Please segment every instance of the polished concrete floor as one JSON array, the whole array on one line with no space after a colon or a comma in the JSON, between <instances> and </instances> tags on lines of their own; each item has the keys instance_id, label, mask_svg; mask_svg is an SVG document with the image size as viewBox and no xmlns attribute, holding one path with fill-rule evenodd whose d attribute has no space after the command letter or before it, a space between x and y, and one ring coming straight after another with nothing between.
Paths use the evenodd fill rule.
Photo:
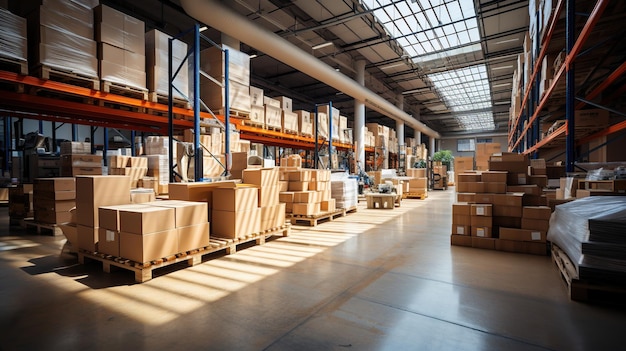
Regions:
<instances>
[{"instance_id":1,"label":"polished concrete floor","mask_svg":"<svg viewBox=\"0 0 626 351\"><path fill-rule=\"evenodd\" d=\"M179 266L159 272L158 277L144 284L135 284L132 272L122 270L104 274L99 263L78 264L75 256L62 252L63 239L9 230L5 208L0 208L0 350L421 350L603 350L622 349L626 312L623 308L569 302L565 286L550 258L450 246L451 206L455 194L449 190L444 192L432 192L427 200L403 200L402 207L391 210L368 210L360 208L358 212L314 228L295 227L290 237L273 240L262 246L253 246L229 256L218 255L194 267Z\"/></svg>"}]
</instances>

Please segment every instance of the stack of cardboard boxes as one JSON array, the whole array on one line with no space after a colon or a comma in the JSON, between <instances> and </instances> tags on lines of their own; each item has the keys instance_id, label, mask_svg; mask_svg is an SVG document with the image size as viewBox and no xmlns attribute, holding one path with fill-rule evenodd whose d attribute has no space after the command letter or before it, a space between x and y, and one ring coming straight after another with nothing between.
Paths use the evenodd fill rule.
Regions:
<instances>
[{"instance_id":1,"label":"stack of cardboard boxes","mask_svg":"<svg viewBox=\"0 0 626 351\"><path fill-rule=\"evenodd\" d=\"M261 216L260 231L264 231L285 225L285 219L286 207L284 203L280 203L279 198L280 189L278 168L253 168L243 170L243 183L248 184L252 184L258 188L258 207L260 208Z\"/></svg>"},{"instance_id":2,"label":"stack of cardboard boxes","mask_svg":"<svg viewBox=\"0 0 626 351\"><path fill-rule=\"evenodd\" d=\"M280 202L286 203L286 212L296 215L300 215L313 216L328 212L333 212L336 208L336 201L331 196L330 170L324 170L302 169L294 167L280 167L280 180L287 181L287 191L280 192L279 197Z\"/></svg>"},{"instance_id":3,"label":"stack of cardboard boxes","mask_svg":"<svg viewBox=\"0 0 626 351\"><path fill-rule=\"evenodd\" d=\"M275 99L280 102L281 108L281 127L282 131L286 133L297 134L299 131L298 121L298 117L296 113L292 111L292 99L288 97L284 96L280 96Z\"/></svg>"},{"instance_id":4,"label":"stack of cardboard boxes","mask_svg":"<svg viewBox=\"0 0 626 351\"><path fill-rule=\"evenodd\" d=\"M123 87L130 87L135 89L146 90L146 63L145 50L146 46L145 35L145 26L144 22L104 5L100 5L94 9L95 21L95 32L98 45L99 76L101 81L115 83Z\"/></svg>"},{"instance_id":5,"label":"stack of cardboard boxes","mask_svg":"<svg viewBox=\"0 0 626 351\"><path fill-rule=\"evenodd\" d=\"M353 178L345 177L341 177L341 179L331 179L331 196L336 202L336 208L343 209L351 209L355 208L358 204L358 184L357 179Z\"/></svg>"},{"instance_id":6,"label":"stack of cardboard boxes","mask_svg":"<svg viewBox=\"0 0 626 351\"><path fill-rule=\"evenodd\" d=\"M489 161L492 154L501 152L501 143L476 143L475 159L476 163L475 169L480 171L489 170Z\"/></svg>"},{"instance_id":7,"label":"stack of cardboard boxes","mask_svg":"<svg viewBox=\"0 0 626 351\"><path fill-rule=\"evenodd\" d=\"M109 175L116 175L129 176L131 180L131 188L137 188L139 180L143 179L147 175L148 167L148 158L144 157L136 157L117 155L113 155L108 157L109 165Z\"/></svg>"},{"instance_id":8,"label":"stack of cardboard boxes","mask_svg":"<svg viewBox=\"0 0 626 351\"><path fill-rule=\"evenodd\" d=\"M60 150L61 156L60 162L61 164L61 177L70 177L80 175L102 175L102 155L91 155L91 143L87 142L62 142Z\"/></svg>"},{"instance_id":9,"label":"stack of cardboard boxes","mask_svg":"<svg viewBox=\"0 0 626 351\"><path fill-rule=\"evenodd\" d=\"M146 54L147 86L148 90L160 96L165 97L169 96L169 85L168 68L169 64L168 43L170 36L156 29L154 29L146 33ZM181 64L184 64L178 72L172 83L175 88L173 91L173 97L177 99L187 100L189 93L189 85L187 64L182 63L185 62L187 55L187 44L179 40L172 40L172 66L175 73ZM155 98L151 100L157 101Z\"/></svg>"},{"instance_id":10,"label":"stack of cardboard boxes","mask_svg":"<svg viewBox=\"0 0 626 351\"><path fill-rule=\"evenodd\" d=\"M258 126L264 127L265 123L264 93L263 89L251 86L250 85L249 93L251 102L250 121L254 124Z\"/></svg>"},{"instance_id":11,"label":"stack of cardboard boxes","mask_svg":"<svg viewBox=\"0 0 626 351\"><path fill-rule=\"evenodd\" d=\"M170 181L169 162L169 141L168 137L156 136L148 136L145 140L144 152L148 159L148 170L147 174L150 178L143 182L142 187L149 187L146 183L153 185L156 194L168 194L168 185ZM174 157L176 157L176 148L174 148Z\"/></svg>"},{"instance_id":12,"label":"stack of cardboard boxes","mask_svg":"<svg viewBox=\"0 0 626 351\"><path fill-rule=\"evenodd\" d=\"M3 41L2 52L0 53L0 57L7 58L12 61L23 62L27 61L27 20L18 16L3 8L0 8L0 30L3 34ZM28 70L26 66L25 69L19 72L26 75Z\"/></svg>"},{"instance_id":13,"label":"stack of cardboard boxes","mask_svg":"<svg viewBox=\"0 0 626 351\"><path fill-rule=\"evenodd\" d=\"M202 79L200 88L201 98L206 105L213 111L225 110L225 54L223 50L229 50L229 63L228 67L229 71L229 101L231 110L250 113L251 109L250 82L250 56L228 45L222 44L222 49L216 47L211 47L202 51L200 61L202 70L221 83L223 87L219 87L214 83L207 79Z\"/></svg>"},{"instance_id":14,"label":"stack of cardboard boxes","mask_svg":"<svg viewBox=\"0 0 626 351\"><path fill-rule=\"evenodd\" d=\"M282 116L281 101L265 96L263 98L264 105L265 121L265 127L277 130L280 130L282 127Z\"/></svg>"},{"instance_id":15,"label":"stack of cardboard boxes","mask_svg":"<svg viewBox=\"0 0 626 351\"><path fill-rule=\"evenodd\" d=\"M72 221L70 211L76 204L75 200L77 195L75 184L75 179L70 177L64 178L40 178L36 179L33 187L34 211L34 219L36 223L53 224L61 224Z\"/></svg>"},{"instance_id":16,"label":"stack of cardboard boxes","mask_svg":"<svg viewBox=\"0 0 626 351\"><path fill-rule=\"evenodd\" d=\"M408 185L407 192L413 194L417 194L415 195L422 194L427 195L428 189L428 179L426 173L426 168L408 168L406 171L407 176L410 177L408 181Z\"/></svg>"},{"instance_id":17,"label":"stack of cardboard boxes","mask_svg":"<svg viewBox=\"0 0 626 351\"><path fill-rule=\"evenodd\" d=\"M259 188L253 185L232 183L227 186L218 187L212 190L212 203L211 216L212 222L211 235L224 238L242 238L250 234L257 233L261 230L261 210L258 205L259 203Z\"/></svg>"},{"instance_id":18,"label":"stack of cardboard boxes","mask_svg":"<svg viewBox=\"0 0 626 351\"><path fill-rule=\"evenodd\" d=\"M21 219L33 217L33 184L18 184L17 186L8 188L8 196L9 206L8 211L10 219Z\"/></svg>"},{"instance_id":19,"label":"stack of cardboard boxes","mask_svg":"<svg viewBox=\"0 0 626 351\"><path fill-rule=\"evenodd\" d=\"M311 119L315 117L308 111L300 110L295 111L297 116L299 129L299 134L306 136L313 136L313 123Z\"/></svg>"}]
</instances>

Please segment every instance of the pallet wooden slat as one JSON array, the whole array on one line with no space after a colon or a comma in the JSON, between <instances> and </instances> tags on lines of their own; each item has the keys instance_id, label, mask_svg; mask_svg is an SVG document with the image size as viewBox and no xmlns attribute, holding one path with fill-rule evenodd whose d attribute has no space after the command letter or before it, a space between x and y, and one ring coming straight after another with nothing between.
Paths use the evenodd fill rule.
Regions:
<instances>
[{"instance_id":1,"label":"pallet wooden slat","mask_svg":"<svg viewBox=\"0 0 626 351\"><path fill-rule=\"evenodd\" d=\"M336 209L338 210L323 213L315 215L308 215L290 214L286 217L291 220L291 224L296 224L300 222L308 223L309 226L316 226L321 221L327 221L325 220L331 221L338 217L342 217L346 215L346 209Z\"/></svg>"},{"instance_id":2,"label":"pallet wooden slat","mask_svg":"<svg viewBox=\"0 0 626 351\"><path fill-rule=\"evenodd\" d=\"M148 100L148 90L121 84L119 83L108 81L102 81L101 87L103 92L109 93L113 93L119 95L125 96L142 100Z\"/></svg>"},{"instance_id":3,"label":"pallet wooden slat","mask_svg":"<svg viewBox=\"0 0 626 351\"><path fill-rule=\"evenodd\" d=\"M141 283L152 279L152 272L156 269L171 265L180 262L186 261L189 266L193 266L202 262L202 256L223 250L228 254L232 254L236 252L236 246L240 244L255 241L257 245L263 245L267 236L282 236L286 237L290 235L291 227L288 223L282 226L258 233L254 233L247 235L245 239L222 239L210 238L210 246L205 247L173 255L145 263L135 262L122 258L83 250L79 250L78 255L78 260L82 265L85 261L85 258L102 262L104 272L110 272L110 265L115 266L127 270L132 270L135 274L135 281Z\"/></svg>"},{"instance_id":4,"label":"pallet wooden slat","mask_svg":"<svg viewBox=\"0 0 626 351\"><path fill-rule=\"evenodd\" d=\"M33 73L37 76L43 79L56 81L78 86L89 88L95 90L100 90L100 82L98 77L91 77L78 73L51 67L44 65L38 65Z\"/></svg>"}]
</instances>

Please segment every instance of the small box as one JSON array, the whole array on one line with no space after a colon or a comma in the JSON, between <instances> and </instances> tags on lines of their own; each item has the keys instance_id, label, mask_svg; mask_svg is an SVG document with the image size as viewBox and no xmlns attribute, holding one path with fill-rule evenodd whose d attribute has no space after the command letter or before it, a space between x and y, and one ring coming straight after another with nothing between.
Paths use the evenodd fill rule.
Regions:
<instances>
[{"instance_id":1,"label":"small box","mask_svg":"<svg viewBox=\"0 0 626 351\"><path fill-rule=\"evenodd\" d=\"M471 236L476 237L487 238L491 238L492 236L492 227L484 226L471 226Z\"/></svg>"},{"instance_id":2,"label":"small box","mask_svg":"<svg viewBox=\"0 0 626 351\"><path fill-rule=\"evenodd\" d=\"M329 199L327 200L321 201L320 206L320 210L323 212L332 212L336 210L336 201L333 197L333 199Z\"/></svg>"},{"instance_id":3,"label":"small box","mask_svg":"<svg viewBox=\"0 0 626 351\"><path fill-rule=\"evenodd\" d=\"M522 229L512 228L500 227L499 234L500 239L508 240L521 241L529 241L546 242L546 232L543 232L535 230Z\"/></svg>"},{"instance_id":4,"label":"small box","mask_svg":"<svg viewBox=\"0 0 626 351\"><path fill-rule=\"evenodd\" d=\"M177 253L182 253L200 248L203 248L210 245L210 226L208 222L205 222L189 226L179 227L178 226L177 231L178 242L177 247Z\"/></svg>"},{"instance_id":5,"label":"small box","mask_svg":"<svg viewBox=\"0 0 626 351\"><path fill-rule=\"evenodd\" d=\"M241 185L237 185L233 187L222 187L214 189L213 193L212 210L229 211L242 211L254 209L258 207L258 188L251 186Z\"/></svg>"},{"instance_id":6,"label":"small box","mask_svg":"<svg viewBox=\"0 0 626 351\"><path fill-rule=\"evenodd\" d=\"M263 187L272 186L278 185L279 175L278 168L255 168L251 169L243 169L243 182L249 184L253 184L259 187Z\"/></svg>"},{"instance_id":7,"label":"small box","mask_svg":"<svg viewBox=\"0 0 626 351\"><path fill-rule=\"evenodd\" d=\"M492 215L492 205L488 204L471 204L471 216L484 216L491 217Z\"/></svg>"},{"instance_id":8,"label":"small box","mask_svg":"<svg viewBox=\"0 0 626 351\"><path fill-rule=\"evenodd\" d=\"M165 231L176 228L176 221L175 210L172 208L151 206L139 205L131 205L119 211L119 220L120 232L138 234L145 234Z\"/></svg>"},{"instance_id":9,"label":"small box","mask_svg":"<svg viewBox=\"0 0 626 351\"><path fill-rule=\"evenodd\" d=\"M452 234L459 235L471 235L471 226L469 225L464 225L454 224L453 222L452 229Z\"/></svg>"},{"instance_id":10,"label":"small box","mask_svg":"<svg viewBox=\"0 0 626 351\"><path fill-rule=\"evenodd\" d=\"M296 191L294 192L308 191L308 186L309 182L305 181L289 181L288 186L288 191Z\"/></svg>"},{"instance_id":11,"label":"small box","mask_svg":"<svg viewBox=\"0 0 626 351\"><path fill-rule=\"evenodd\" d=\"M454 203L452 208L452 212L453 216L457 215L466 216L470 216L471 214L472 208L471 210L471 205L467 203Z\"/></svg>"},{"instance_id":12,"label":"small box","mask_svg":"<svg viewBox=\"0 0 626 351\"><path fill-rule=\"evenodd\" d=\"M484 182L507 183L507 176L508 172L504 171L485 171L487 172L482 172L481 176L482 178L481 182Z\"/></svg>"},{"instance_id":13,"label":"small box","mask_svg":"<svg viewBox=\"0 0 626 351\"><path fill-rule=\"evenodd\" d=\"M452 234L451 237L451 245L460 246L471 247L472 245L472 237L471 237L467 235L460 235Z\"/></svg>"},{"instance_id":14,"label":"small box","mask_svg":"<svg viewBox=\"0 0 626 351\"><path fill-rule=\"evenodd\" d=\"M298 215L308 215L306 216L319 214L321 209L320 203L294 203L292 209L292 213Z\"/></svg>"}]
</instances>

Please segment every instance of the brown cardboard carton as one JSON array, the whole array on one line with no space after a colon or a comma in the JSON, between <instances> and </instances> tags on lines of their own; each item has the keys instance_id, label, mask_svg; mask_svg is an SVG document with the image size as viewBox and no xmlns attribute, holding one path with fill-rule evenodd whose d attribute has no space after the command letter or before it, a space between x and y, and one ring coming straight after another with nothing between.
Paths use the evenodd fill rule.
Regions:
<instances>
[{"instance_id":1,"label":"brown cardboard carton","mask_svg":"<svg viewBox=\"0 0 626 351\"><path fill-rule=\"evenodd\" d=\"M503 206L516 206L521 208L524 194L522 193L509 193L505 194L493 194L493 204Z\"/></svg>"},{"instance_id":2,"label":"brown cardboard carton","mask_svg":"<svg viewBox=\"0 0 626 351\"><path fill-rule=\"evenodd\" d=\"M458 182L480 182L482 181L482 177L480 173L461 173L457 175L458 178Z\"/></svg>"},{"instance_id":3,"label":"brown cardboard carton","mask_svg":"<svg viewBox=\"0 0 626 351\"><path fill-rule=\"evenodd\" d=\"M320 203L320 210L323 212L331 212L336 210L336 200L332 198L331 199L325 200Z\"/></svg>"},{"instance_id":4,"label":"brown cardboard carton","mask_svg":"<svg viewBox=\"0 0 626 351\"><path fill-rule=\"evenodd\" d=\"M473 193L459 193L461 192L457 193L457 201L460 202L475 202L474 200L475 198L475 194Z\"/></svg>"},{"instance_id":5,"label":"brown cardboard carton","mask_svg":"<svg viewBox=\"0 0 626 351\"><path fill-rule=\"evenodd\" d=\"M543 188L547 187L548 179L546 175L533 175L529 176L529 182L527 183L537 185L538 187Z\"/></svg>"},{"instance_id":6,"label":"brown cardboard carton","mask_svg":"<svg viewBox=\"0 0 626 351\"><path fill-rule=\"evenodd\" d=\"M478 193L474 195L473 203L474 202L480 204L493 204L494 202L494 196L497 194L483 193Z\"/></svg>"},{"instance_id":7,"label":"brown cardboard carton","mask_svg":"<svg viewBox=\"0 0 626 351\"><path fill-rule=\"evenodd\" d=\"M508 173L507 180L507 184L510 185L525 185L529 184L528 177L529 176L525 173Z\"/></svg>"},{"instance_id":8,"label":"brown cardboard carton","mask_svg":"<svg viewBox=\"0 0 626 351\"><path fill-rule=\"evenodd\" d=\"M178 229L172 229L143 235L132 233L120 232L120 256L127 259L140 263L148 262L170 256L178 253Z\"/></svg>"},{"instance_id":9,"label":"brown cardboard carton","mask_svg":"<svg viewBox=\"0 0 626 351\"><path fill-rule=\"evenodd\" d=\"M413 178L409 179L409 188L412 189L424 189L428 187L427 182L428 178L424 178Z\"/></svg>"},{"instance_id":10,"label":"brown cardboard carton","mask_svg":"<svg viewBox=\"0 0 626 351\"><path fill-rule=\"evenodd\" d=\"M229 211L240 211L251 210L258 207L258 188L242 184L229 188L223 187L214 189L213 194L213 205L212 210Z\"/></svg>"},{"instance_id":11,"label":"brown cardboard carton","mask_svg":"<svg viewBox=\"0 0 626 351\"><path fill-rule=\"evenodd\" d=\"M280 192L279 195L279 201L282 203L292 203L294 202L295 192Z\"/></svg>"},{"instance_id":12,"label":"brown cardboard carton","mask_svg":"<svg viewBox=\"0 0 626 351\"><path fill-rule=\"evenodd\" d=\"M128 208L121 209L119 212L120 232L139 234L146 234L170 230L175 228L176 219L175 212L173 208L160 207L152 206L136 205L138 207L130 207L135 205L130 205Z\"/></svg>"},{"instance_id":13,"label":"brown cardboard carton","mask_svg":"<svg viewBox=\"0 0 626 351\"><path fill-rule=\"evenodd\" d=\"M522 215L522 209L521 205L519 206L512 206L498 205L493 207L493 216L504 217L521 217Z\"/></svg>"},{"instance_id":14,"label":"brown cardboard carton","mask_svg":"<svg viewBox=\"0 0 626 351\"><path fill-rule=\"evenodd\" d=\"M523 193L530 195L541 195L541 188L535 185L512 185L507 187L508 192Z\"/></svg>"},{"instance_id":15,"label":"brown cardboard carton","mask_svg":"<svg viewBox=\"0 0 626 351\"><path fill-rule=\"evenodd\" d=\"M492 205L490 204L472 204L470 205L471 211L471 216L484 216L491 217L492 215Z\"/></svg>"},{"instance_id":16,"label":"brown cardboard carton","mask_svg":"<svg viewBox=\"0 0 626 351\"><path fill-rule=\"evenodd\" d=\"M495 243L497 239L490 238L486 237L477 237L473 236L471 237L472 243L472 247L477 248L493 250L495 250Z\"/></svg>"},{"instance_id":17,"label":"brown cardboard carton","mask_svg":"<svg viewBox=\"0 0 626 351\"><path fill-rule=\"evenodd\" d=\"M210 226L208 222L198 224L180 227L177 228L177 235L178 239L177 252L182 253L200 248L202 248L210 245Z\"/></svg>"},{"instance_id":18,"label":"brown cardboard carton","mask_svg":"<svg viewBox=\"0 0 626 351\"><path fill-rule=\"evenodd\" d=\"M320 213L320 203L294 203L292 208L292 212L293 214L304 215L316 215Z\"/></svg>"},{"instance_id":19,"label":"brown cardboard carton","mask_svg":"<svg viewBox=\"0 0 626 351\"><path fill-rule=\"evenodd\" d=\"M494 216L492 217L493 221L493 226L496 227L521 228L521 217L517 216L516 217L510 216Z\"/></svg>"},{"instance_id":20,"label":"brown cardboard carton","mask_svg":"<svg viewBox=\"0 0 626 351\"><path fill-rule=\"evenodd\" d=\"M108 156L108 166L111 168L123 168L127 167L131 156L119 155L110 155L112 156Z\"/></svg>"},{"instance_id":21,"label":"brown cardboard carton","mask_svg":"<svg viewBox=\"0 0 626 351\"><path fill-rule=\"evenodd\" d=\"M453 225L470 226L471 224L471 216L469 215L453 215L453 217L452 221Z\"/></svg>"},{"instance_id":22,"label":"brown cardboard carton","mask_svg":"<svg viewBox=\"0 0 626 351\"><path fill-rule=\"evenodd\" d=\"M45 198L35 197L34 196L33 207L36 210L54 212L67 212L75 206L75 199L69 200L54 200Z\"/></svg>"},{"instance_id":23,"label":"brown cardboard carton","mask_svg":"<svg viewBox=\"0 0 626 351\"><path fill-rule=\"evenodd\" d=\"M278 185L279 175L278 168L258 168L256 169L245 169L243 172L243 182L249 184L253 184L257 186L262 188L267 187L274 186Z\"/></svg>"},{"instance_id":24,"label":"brown cardboard carton","mask_svg":"<svg viewBox=\"0 0 626 351\"><path fill-rule=\"evenodd\" d=\"M168 187L169 197L170 200L175 200L192 201L212 203L212 193L215 188L226 186L231 186L235 184L234 181L229 180L229 181L216 182L182 183L170 183Z\"/></svg>"},{"instance_id":25,"label":"brown cardboard carton","mask_svg":"<svg viewBox=\"0 0 626 351\"><path fill-rule=\"evenodd\" d=\"M279 181L279 185L278 185L280 193L281 192L287 192L288 190L288 186L289 182L287 181Z\"/></svg>"},{"instance_id":26,"label":"brown cardboard carton","mask_svg":"<svg viewBox=\"0 0 626 351\"><path fill-rule=\"evenodd\" d=\"M322 201L321 196L321 192L315 191L303 191L301 192L294 192L293 202L296 203L317 203Z\"/></svg>"},{"instance_id":27,"label":"brown cardboard carton","mask_svg":"<svg viewBox=\"0 0 626 351\"><path fill-rule=\"evenodd\" d=\"M37 222L51 224L57 224L66 223L71 221L71 215L69 211L63 212L46 211L34 210L34 220Z\"/></svg>"},{"instance_id":28,"label":"brown cardboard carton","mask_svg":"<svg viewBox=\"0 0 626 351\"><path fill-rule=\"evenodd\" d=\"M98 252L118 257L120 256L120 245L119 232L117 231L107 229L100 227L98 230Z\"/></svg>"},{"instance_id":29,"label":"brown cardboard carton","mask_svg":"<svg viewBox=\"0 0 626 351\"><path fill-rule=\"evenodd\" d=\"M128 204L126 205L102 206L98 208L99 220L99 227L102 228L114 231L120 231L119 220L119 211L123 209L135 209L141 205L135 204Z\"/></svg>"},{"instance_id":30,"label":"brown cardboard carton","mask_svg":"<svg viewBox=\"0 0 626 351\"><path fill-rule=\"evenodd\" d=\"M78 224L90 227L98 227L98 207L103 206L126 204L130 204L130 178L125 176L78 176L76 179L76 195L77 213L76 213Z\"/></svg>"},{"instance_id":31,"label":"brown cardboard carton","mask_svg":"<svg viewBox=\"0 0 626 351\"><path fill-rule=\"evenodd\" d=\"M467 203L456 203L452 205L452 210L453 216L455 215L470 216L471 214L471 205Z\"/></svg>"},{"instance_id":32,"label":"brown cardboard carton","mask_svg":"<svg viewBox=\"0 0 626 351\"><path fill-rule=\"evenodd\" d=\"M551 216L552 211L550 207L546 206L524 206L523 209L523 218L532 219L537 219L549 221Z\"/></svg>"},{"instance_id":33,"label":"brown cardboard carton","mask_svg":"<svg viewBox=\"0 0 626 351\"><path fill-rule=\"evenodd\" d=\"M273 206L265 207L260 207L261 213L261 226L260 230L266 230L280 227L285 225L286 219L285 203Z\"/></svg>"},{"instance_id":34,"label":"brown cardboard carton","mask_svg":"<svg viewBox=\"0 0 626 351\"><path fill-rule=\"evenodd\" d=\"M175 212L175 227L187 227L208 222L208 204L205 202L196 202L176 200L169 200L165 201L155 201L146 204L148 205L158 207L172 208Z\"/></svg>"},{"instance_id":35,"label":"brown cardboard carton","mask_svg":"<svg viewBox=\"0 0 626 351\"><path fill-rule=\"evenodd\" d=\"M528 162L523 162L503 161L499 161L489 160L489 171L507 171L511 173L521 173L525 174L527 172Z\"/></svg>"},{"instance_id":36,"label":"brown cardboard carton","mask_svg":"<svg viewBox=\"0 0 626 351\"><path fill-rule=\"evenodd\" d=\"M266 186L259 188L259 196L258 207L262 207L273 206L277 205L280 201L279 200L280 187L277 185L272 186Z\"/></svg>"},{"instance_id":37,"label":"brown cardboard carton","mask_svg":"<svg viewBox=\"0 0 626 351\"><path fill-rule=\"evenodd\" d=\"M410 168L406 170L408 178L409 177L416 178L426 178L426 169L424 168Z\"/></svg>"},{"instance_id":38,"label":"brown cardboard carton","mask_svg":"<svg viewBox=\"0 0 626 351\"><path fill-rule=\"evenodd\" d=\"M213 210L213 220L211 223L211 235L213 236L225 238L238 238L251 234L260 232L261 222L261 208L254 208L254 209L242 211L229 211Z\"/></svg>"},{"instance_id":39,"label":"brown cardboard carton","mask_svg":"<svg viewBox=\"0 0 626 351\"><path fill-rule=\"evenodd\" d=\"M331 173L330 170L325 170L320 169L316 170L310 170L311 174L311 179L312 181L323 182L329 182Z\"/></svg>"},{"instance_id":40,"label":"brown cardboard carton","mask_svg":"<svg viewBox=\"0 0 626 351\"><path fill-rule=\"evenodd\" d=\"M89 227L78 224L77 227L77 240L78 248L91 252L98 252L98 239L99 241L98 232L98 228Z\"/></svg>"},{"instance_id":41,"label":"brown cardboard carton","mask_svg":"<svg viewBox=\"0 0 626 351\"><path fill-rule=\"evenodd\" d=\"M461 225L453 223L452 228L452 234L459 235L468 235L468 237L471 233L471 229L470 225Z\"/></svg>"},{"instance_id":42,"label":"brown cardboard carton","mask_svg":"<svg viewBox=\"0 0 626 351\"><path fill-rule=\"evenodd\" d=\"M305 169L297 171L287 173L289 174L289 178L288 180L292 182L307 182L312 180L312 174L310 170L303 170Z\"/></svg>"},{"instance_id":43,"label":"brown cardboard carton","mask_svg":"<svg viewBox=\"0 0 626 351\"><path fill-rule=\"evenodd\" d=\"M486 216L470 216L470 225L473 227L492 227L493 222L492 217Z\"/></svg>"},{"instance_id":44,"label":"brown cardboard carton","mask_svg":"<svg viewBox=\"0 0 626 351\"><path fill-rule=\"evenodd\" d=\"M309 190L315 190L320 191L329 190L331 189L331 185L330 181L313 181L309 183Z\"/></svg>"},{"instance_id":45,"label":"brown cardboard carton","mask_svg":"<svg viewBox=\"0 0 626 351\"><path fill-rule=\"evenodd\" d=\"M547 232L549 228L549 220L536 219L522 218L522 224L521 228L523 229L536 230L544 232Z\"/></svg>"},{"instance_id":46,"label":"brown cardboard carton","mask_svg":"<svg viewBox=\"0 0 626 351\"><path fill-rule=\"evenodd\" d=\"M307 181L289 181L288 186L288 191L295 191L297 192L302 191L307 191L309 182Z\"/></svg>"},{"instance_id":47,"label":"brown cardboard carton","mask_svg":"<svg viewBox=\"0 0 626 351\"><path fill-rule=\"evenodd\" d=\"M482 172L481 176L482 182L506 183L507 181L507 176L508 172L504 171L485 171L487 172Z\"/></svg>"},{"instance_id":48,"label":"brown cardboard carton","mask_svg":"<svg viewBox=\"0 0 626 351\"><path fill-rule=\"evenodd\" d=\"M520 229L512 228L500 227L499 235L500 239L508 240L521 241L529 241L546 242L546 232L536 231L537 230Z\"/></svg>"},{"instance_id":49,"label":"brown cardboard carton","mask_svg":"<svg viewBox=\"0 0 626 351\"><path fill-rule=\"evenodd\" d=\"M489 193L499 194L503 194L507 192L507 185L506 183L502 183L488 182L489 183L484 183L484 192Z\"/></svg>"},{"instance_id":50,"label":"brown cardboard carton","mask_svg":"<svg viewBox=\"0 0 626 351\"><path fill-rule=\"evenodd\" d=\"M472 245L472 239L470 236L466 235L460 235L452 234L451 237L451 245L460 246L471 247Z\"/></svg>"},{"instance_id":51,"label":"brown cardboard carton","mask_svg":"<svg viewBox=\"0 0 626 351\"><path fill-rule=\"evenodd\" d=\"M496 243L496 250L507 252L511 252L528 254L541 255L548 255L549 253L548 247L546 243L538 242L531 242L508 240L502 239L498 239Z\"/></svg>"},{"instance_id":52,"label":"brown cardboard carton","mask_svg":"<svg viewBox=\"0 0 626 351\"><path fill-rule=\"evenodd\" d=\"M487 238L491 238L493 235L492 227L488 226L471 226L471 236L476 237Z\"/></svg>"},{"instance_id":53,"label":"brown cardboard carton","mask_svg":"<svg viewBox=\"0 0 626 351\"><path fill-rule=\"evenodd\" d=\"M78 245L78 238L77 227L75 224L71 223L65 223L67 224L62 224L58 226L62 229L64 235L67 239L67 240L73 248L75 252Z\"/></svg>"},{"instance_id":54,"label":"brown cardboard carton","mask_svg":"<svg viewBox=\"0 0 626 351\"><path fill-rule=\"evenodd\" d=\"M34 183L33 190L36 191L46 192L75 191L75 178L71 177L59 178L37 178Z\"/></svg>"},{"instance_id":55,"label":"brown cardboard carton","mask_svg":"<svg viewBox=\"0 0 626 351\"><path fill-rule=\"evenodd\" d=\"M523 206L547 206L548 204L548 200L546 196L544 195L524 195L523 202Z\"/></svg>"}]
</instances>

